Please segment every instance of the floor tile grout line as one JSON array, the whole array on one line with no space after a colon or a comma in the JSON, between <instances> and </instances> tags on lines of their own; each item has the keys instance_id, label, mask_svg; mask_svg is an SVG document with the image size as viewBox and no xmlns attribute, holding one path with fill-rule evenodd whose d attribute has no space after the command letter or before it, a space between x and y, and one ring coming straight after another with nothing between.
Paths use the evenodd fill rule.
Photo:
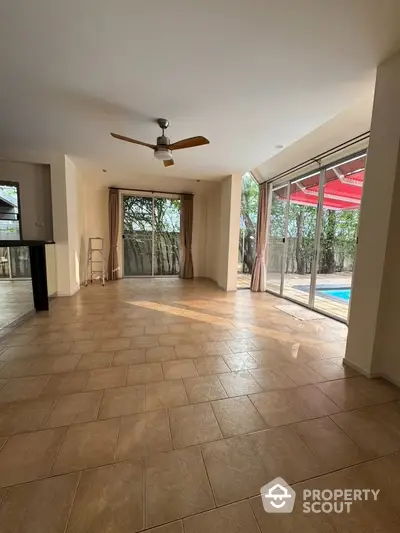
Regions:
<instances>
[{"instance_id":1,"label":"floor tile grout line","mask_svg":"<svg viewBox=\"0 0 400 533\"><path fill-rule=\"evenodd\" d=\"M113 463L111 464L115 464L124 461L117 461L118 454L119 440L121 428L122 421L122 417L115 417L118 418L118 424L116 437L114 445L113 456ZM110 419L105 419L108 420L112 420Z\"/></svg>"},{"instance_id":2,"label":"floor tile grout line","mask_svg":"<svg viewBox=\"0 0 400 533\"><path fill-rule=\"evenodd\" d=\"M60 396L57 396L54 400L51 408L50 408L49 412L43 421L41 425L38 429L38 430L47 429L45 426L46 426L46 424L54 410L56 405L58 402L60 398ZM40 398L39 396L38 399ZM35 431L37 430L32 430Z\"/></svg>"},{"instance_id":3,"label":"floor tile grout line","mask_svg":"<svg viewBox=\"0 0 400 533\"><path fill-rule=\"evenodd\" d=\"M353 436L349 435L349 433L342 428L340 426L332 417L338 414L342 414L351 411L344 411L346 412L335 413L331 415L328 415L328 417L336 427L346 435L355 445L367 454L369 453L362 445L355 440ZM371 458L374 459L376 458Z\"/></svg>"},{"instance_id":4,"label":"floor tile grout line","mask_svg":"<svg viewBox=\"0 0 400 533\"><path fill-rule=\"evenodd\" d=\"M257 526L258 530L259 533L263 533L262 531L262 527L258 520L257 521L257 517L255 513L252 505L251 504L251 498L247 498L247 501L252 513L252 515L254 519Z\"/></svg>"},{"instance_id":5,"label":"floor tile grout line","mask_svg":"<svg viewBox=\"0 0 400 533\"><path fill-rule=\"evenodd\" d=\"M147 487L146 466L146 458L141 459L141 463L143 471L143 480L142 491L143 503L142 518L143 522L142 522L145 529L147 526Z\"/></svg>"},{"instance_id":6,"label":"floor tile grout line","mask_svg":"<svg viewBox=\"0 0 400 533\"><path fill-rule=\"evenodd\" d=\"M217 416L215 412L215 410L213 406L213 401L209 401L211 402L207 402L210 404L213 414L218 426L222 436L222 439L218 439L215 441L219 440L223 440L226 438L223 431Z\"/></svg>"},{"instance_id":7,"label":"floor tile grout line","mask_svg":"<svg viewBox=\"0 0 400 533\"><path fill-rule=\"evenodd\" d=\"M46 477L54 477L51 474L55 465L57 459L60 453L61 449L63 445L70 426L64 426L64 433L61 440L56 452L52 461L52 463L48 471L48 476ZM47 431L57 430L62 428L49 428Z\"/></svg>"},{"instance_id":8,"label":"floor tile grout line","mask_svg":"<svg viewBox=\"0 0 400 533\"><path fill-rule=\"evenodd\" d=\"M204 469L206 474L207 478L211 491L211 492L213 499L214 505L214 509L218 508L215 494L213 486L211 482L210 474L209 474L204 456L203 449L202 445L197 445L199 450Z\"/></svg>"},{"instance_id":9,"label":"floor tile grout line","mask_svg":"<svg viewBox=\"0 0 400 533\"><path fill-rule=\"evenodd\" d=\"M33 483L64 476L78 473L82 474L86 472L101 468L112 466L116 464L131 463L141 459L139 458L131 458L133 459L120 461L112 463L107 463L82 469L79 469L68 472L59 473L51 475L4 487L7 491L11 489ZM337 469L318 475L307 478L304 478L289 484L291 486L306 482L315 480L332 474L332 473L339 472L355 468L368 463L381 460L387 457L400 453L397 451L386 455L372 458L363 462ZM256 493L254 495L241 498L221 505L217 505L212 509L220 509L230 505L257 497L260 493ZM202 452L202 445L194 445L182 449L189 449L199 448L206 471L208 479L209 481L208 473ZM166 452L164 451L142 458L146 463L149 458L153 456L156 456L172 452ZM186 516L195 516L213 510L209 508L209 510ZM180 519L175 519L165 523L170 523ZM174 452L181 450L171 450ZM211 488L212 488L211 482L209 480Z\"/></svg>"},{"instance_id":10,"label":"floor tile grout line","mask_svg":"<svg viewBox=\"0 0 400 533\"><path fill-rule=\"evenodd\" d=\"M101 390L102 394L100 401L98 405L96 417L95 417L94 421L98 421L103 420L99 418L99 417L104 400L106 391L106 389L105 389ZM87 391L89 392L93 392L95 393L99 391ZM73 425L77 425L75 424L70 424L70 426ZM111 390L109 389L107 389L107 390Z\"/></svg>"},{"instance_id":11,"label":"floor tile grout line","mask_svg":"<svg viewBox=\"0 0 400 533\"><path fill-rule=\"evenodd\" d=\"M70 508L68 514L66 522L64 529L64 533L66 533L68 528L69 524L72 514L76 498L80 484L82 477L83 473L82 469L80 472L79 470L79 474L76 487L73 496ZM66 474L69 475L71 474Z\"/></svg>"},{"instance_id":12,"label":"floor tile grout line","mask_svg":"<svg viewBox=\"0 0 400 533\"><path fill-rule=\"evenodd\" d=\"M168 422L169 436L170 436L171 450L173 451L175 450L174 445L172 433L172 429L170 417L170 412L169 414L170 409L166 407L165 411L167 418Z\"/></svg>"}]
</instances>

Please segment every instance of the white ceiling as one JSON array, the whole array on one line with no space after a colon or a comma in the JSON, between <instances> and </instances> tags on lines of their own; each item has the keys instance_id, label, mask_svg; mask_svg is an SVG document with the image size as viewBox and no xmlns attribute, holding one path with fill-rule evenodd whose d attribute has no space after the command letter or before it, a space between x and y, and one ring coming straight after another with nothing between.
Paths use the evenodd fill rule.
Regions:
<instances>
[{"instance_id":1,"label":"white ceiling","mask_svg":"<svg viewBox=\"0 0 400 533\"><path fill-rule=\"evenodd\" d=\"M372 93L375 66L400 46L400 1L394 0L126 0L2 0L0 7L0 100L0 149L41 150L66 153L94 168L103 168L128 175L198 178L212 179L253 168L277 153L276 144L287 146L354 104L361 94ZM171 119L170 137L172 141L195 135L206 135L212 143L208 146L176 152L176 165L166 170L149 149L116 141L109 136L110 130L152 143L160 130L152 121L156 116Z\"/></svg>"},{"instance_id":2,"label":"white ceiling","mask_svg":"<svg viewBox=\"0 0 400 533\"><path fill-rule=\"evenodd\" d=\"M370 130L373 99L373 94L368 93L357 101L352 107L348 108L269 159L252 171L259 182L266 181L296 166L363 134ZM344 146L343 153L329 155L331 160L339 159L344 155L362 150L368 141L361 141L360 144L355 144L348 148ZM309 171L306 166L306 170L300 169L289 177L293 177ZM324 159L323 164L327 164ZM314 166L318 166L317 161Z\"/></svg>"}]
</instances>

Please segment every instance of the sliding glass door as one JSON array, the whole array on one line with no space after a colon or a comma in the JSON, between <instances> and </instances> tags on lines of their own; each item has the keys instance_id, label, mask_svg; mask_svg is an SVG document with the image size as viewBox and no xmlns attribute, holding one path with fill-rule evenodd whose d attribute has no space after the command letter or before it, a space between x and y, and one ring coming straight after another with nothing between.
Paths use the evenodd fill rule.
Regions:
<instances>
[{"instance_id":1,"label":"sliding glass door","mask_svg":"<svg viewBox=\"0 0 400 533\"><path fill-rule=\"evenodd\" d=\"M123 196L123 243L124 265L124 277L137 276L178 275L180 267L180 198Z\"/></svg>"},{"instance_id":2,"label":"sliding glass door","mask_svg":"<svg viewBox=\"0 0 400 533\"><path fill-rule=\"evenodd\" d=\"M347 159L302 177L270 187L269 226L267 257L267 290L289 299L343 320L347 320L351 293L352 273L355 260L359 214L364 176L366 153Z\"/></svg>"},{"instance_id":3,"label":"sliding glass door","mask_svg":"<svg viewBox=\"0 0 400 533\"><path fill-rule=\"evenodd\" d=\"M272 188L271 195L270 213L267 258L267 289L277 294L281 294L283 283L283 277L285 262L285 244L287 228L287 219L289 203L288 201L289 193L289 187L286 183L285 185Z\"/></svg>"},{"instance_id":4,"label":"sliding glass door","mask_svg":"<svg viewBox=\"0 0 400 533\"><path fill-rule=\"evenodd\" d=\"M322 310L346 320L348 315L350 301L352 278L356 252L358 225L366 159L364 154L326 169L325 182L321 207L321 227L316 280L315 308Z\"/></svg>"},{"instance_id":5,"label":"sliding glass door","mask_svg":"<svg viewBox=\"0 0 400 533\"><path fill-rule=\"evenodd\" d=\"M283 295L306 304L310 302L312 274L315 254L318 197L319 191L319 172L292 182L289 186L289 202L286 243L285 263L283 285Z\"/></svg>"},{"instance_id":6,"label":"sliding glass door","mask_svg":"<svg viewBox=\"0 0 400 533\"><path fill-rule=\"evenodd\" d=\"M124 276L151 276L153 273L153 199L147 197L127 196L123 196L123 240L124 262Z\"/></svg>"},{"instance_id":7,"label":"sliding glass door","mask_svg":"<svg viewBox=\"0 0 400 533\"><path fill-rule=\"evenodd\" d=\"M154 244L153 251L154 275L178 275L180 268L180 199L158 198L154 198Z\"/></svg>"}]
</instances>

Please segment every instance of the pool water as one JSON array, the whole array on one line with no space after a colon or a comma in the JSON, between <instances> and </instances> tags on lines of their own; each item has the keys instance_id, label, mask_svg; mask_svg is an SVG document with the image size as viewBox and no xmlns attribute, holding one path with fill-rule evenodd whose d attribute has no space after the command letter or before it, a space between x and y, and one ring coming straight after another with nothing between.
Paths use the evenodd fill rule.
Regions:
<instances>
[{"instance_id":1,"label":"pool water","mask_svg":"<svg viewBox=\"0 0 400 533\"><path fill-rule=\"evenodd\" d=\"M351 288L343 288L329 289L323 288L325 289L318 289L317 287L317 291L323 294L326 294L334 298L347 302L349 302L351 293Z\"/></svg>"}]
</instances>

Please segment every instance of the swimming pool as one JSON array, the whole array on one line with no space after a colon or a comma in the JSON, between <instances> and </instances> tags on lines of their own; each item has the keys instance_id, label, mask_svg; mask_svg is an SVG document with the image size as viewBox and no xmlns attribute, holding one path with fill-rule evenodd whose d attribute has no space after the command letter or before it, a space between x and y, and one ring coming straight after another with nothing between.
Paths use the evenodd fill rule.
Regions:
<instances>
[{"instance_id":1,"label":"swimming pool","mask_svg":"<svg viewBox=\"0 0 400 533\"><path fill-rule=\"evenodd\" d=\"M351 293L351 288L331 288L333 289L326 288L320 288L316 287L318 293L322 296L326 295L335 299L346 302L349 302Z\"/></svg>"}]
</instances>

